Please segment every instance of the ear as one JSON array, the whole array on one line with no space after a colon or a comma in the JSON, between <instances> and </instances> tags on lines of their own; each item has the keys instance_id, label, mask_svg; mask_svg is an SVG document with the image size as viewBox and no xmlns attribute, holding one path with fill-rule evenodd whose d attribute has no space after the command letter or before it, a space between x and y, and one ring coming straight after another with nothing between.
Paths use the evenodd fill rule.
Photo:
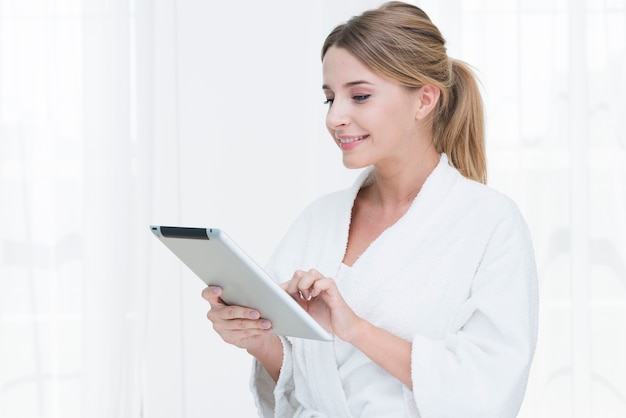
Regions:
<instances>
[{"instance_id":1,"label":"ear","mask_svg":"<svg viewBox=\"0 0 626 418\"><path fill-rule=\"evenodd\" d=\"M417 95L417 106L415 116L416 120L422 120L429 116L437 104L440 96L440 90L434 86L428 84L423 86L418 90Z\"/></svg>"}]
</instances>

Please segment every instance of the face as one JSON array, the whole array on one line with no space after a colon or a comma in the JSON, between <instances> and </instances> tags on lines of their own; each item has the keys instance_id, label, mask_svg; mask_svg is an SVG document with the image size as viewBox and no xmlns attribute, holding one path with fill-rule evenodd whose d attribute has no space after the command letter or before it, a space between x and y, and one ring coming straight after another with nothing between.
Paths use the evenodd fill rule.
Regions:
<instances>
[{"instance_id":1,"label":"face","mask_svg":"<svg viewBox=\"0 0 626 418\"><path fill-rule=\"evenodd\" d=\"M330 47L323 60L323 91L329 107L326 119L327 129L342 152L344 165L349 168L361 168L372 164L380 168L390 164L395 165L411 160L423 145L419 127L420 123L416 117L420 104L419 93L420 89L412 90L374 73L347 51L342 48Z\"/></svg>"}]
</instances>

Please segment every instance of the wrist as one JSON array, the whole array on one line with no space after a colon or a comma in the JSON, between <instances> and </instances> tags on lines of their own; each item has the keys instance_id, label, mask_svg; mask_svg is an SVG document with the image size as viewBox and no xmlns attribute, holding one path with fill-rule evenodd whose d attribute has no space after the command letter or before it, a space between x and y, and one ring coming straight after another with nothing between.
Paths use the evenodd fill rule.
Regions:
<instances>
[{"instance_id":1,"label":"wrist","mask_svg":"<svg viewBox=\"0 0 626 418\"><path fill-rule=\"evenodd\" d=\"M283 360L283 347L279 337L274 334L268 334L263 343L254 349L250 348L246 351L255 358L268 373L276 383L277 383Z\"/></svg>"},{"instance_id":2,"label":"wrist","mask_svg":"<svg viewBox=\"0 0 626 418\"><path fill-rule=\"evenodd\" d=\"M279 337L276 334L268 333L263 339L262 343L246 349L247 352L254 357L261 363L265 363L276 357L280 352L280 356L282 360L282 344Z\"/></svg>"}]
</instances>

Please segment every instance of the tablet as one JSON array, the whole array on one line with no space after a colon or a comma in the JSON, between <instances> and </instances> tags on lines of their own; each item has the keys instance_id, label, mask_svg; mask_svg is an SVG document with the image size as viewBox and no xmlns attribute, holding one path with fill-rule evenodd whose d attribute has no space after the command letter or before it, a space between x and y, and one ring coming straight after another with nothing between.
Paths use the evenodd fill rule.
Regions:
<instances>
[{"instance_id":1,"label":"tablet","mask_svg":"<svg viewBox=\"0 0 626 418\"><path fill-rule=\"evenodd\" d=\"M249 307L259 311L262 317L272 321L272 332L278 335L326 341L332 340L332 336L312 317L273 279L222 230L215 228L198 228L152 225L149 227L155 236L207 285L221 286L223 290L221 297L226 304Z\"/></svg>"}]
</instances>

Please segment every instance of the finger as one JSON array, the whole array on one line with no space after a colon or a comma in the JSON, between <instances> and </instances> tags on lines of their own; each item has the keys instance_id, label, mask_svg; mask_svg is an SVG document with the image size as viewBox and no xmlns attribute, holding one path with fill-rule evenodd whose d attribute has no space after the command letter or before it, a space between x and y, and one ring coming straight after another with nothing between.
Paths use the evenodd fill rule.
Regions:
<instances>
[{"instance_id":1,"label":"finger","mask_svg":"<svg viewBox=\"0 0 626 418\"><path fill-rule=\"evenodd\" d=\"M243 330L229 332L231 331L224 332L219 334L225 342L235 345L242 348L248 348L249 345L254 344L254 340L268 333L270 329L265 330L251 329Z\"/></svg>"},{"instance_id":2,"label":"finger","mask_svg":"<svg viewBox=\"0 0 626 418\"><path fill-rule=\"evenodd\" d=\"M305 272L301 270L296 270L293 275L291 280L281 284L281 287L294 298L298 295L298 283L301 279Z\"/></svg>"},{"instance_id":3,"label":"finger","mask_svg":"<svg viewBox=\"0 0 626 418\"><path fill-rule=\"evenodd\" d=\"M315 282L311 291L311 296L313 297L321 295L323 296L325 301L331 305L333 305L343 300L340 294L336 284L335 279L325 277L320 279Z\"/></svg>"},{"instance_id":4,"label":"finger","mask_svg":"<svg viewBox=\"0 0 626 418\"><path fill-rule=\"evenodd\" d=\"M222 304L217 306L212 306L212 308L209 312L210 317L209 319L215 318L216 319L225 321L229 320L248 319L256 320L260 318L260 314L259 311L246 307L239 306L235 305L226 305Z\"/></svg>"},{"instance_id":5,"label":"finger","mask_svg":"<svg viewBox=\"0 0 626 418\"><path fill-rule=\"evenodd\" d=\"M316 295L311 292L314 290L314 284L318 281L325 278L318 270L312 269L303 274L297 285L300 295L304 298L309 300Z\"/></svg>"},{"instance_id":6,"label":"finger","mask_svg":"<svg viewBox=\"0 0 626 418\"><path fill-rule=\"evenodd\" d=\"M218 286L209 286L202 291L202 297L208 301L211 307L210 311L207 314L208 319L213 322L223 320L229 320L241 318L253 319L255 320L260 318L260 312L251 308L225 304L220 298L222 292L222 288Z\"/></svg>"},{"instance_id":7,"label":"finger","mask_svg":"<svg viewBox=\"0 0 626 418\"><path fill-rule=\"evenodd\" d=\"M218 286L209 286L203 289L201 294L203 299L204 299L211 303L212 302L218 303L219 302L219 298L222 292L222 288Z\"/></svg>"},{"instance_id":8,"label":"finger","mask_svg":"<svg viewBox=\"0 0 626 418\"><path fill-rule=\"evenodd\" d=\"M224 335L234 333L240 333L243 335L253 335L262 331L264 332L271 329L272 325L270 321L266 319L257 319L235 318L237 319L223 320L219 320L213 321L213 327L219 334Z\"/></svg>"}]
</instances>

